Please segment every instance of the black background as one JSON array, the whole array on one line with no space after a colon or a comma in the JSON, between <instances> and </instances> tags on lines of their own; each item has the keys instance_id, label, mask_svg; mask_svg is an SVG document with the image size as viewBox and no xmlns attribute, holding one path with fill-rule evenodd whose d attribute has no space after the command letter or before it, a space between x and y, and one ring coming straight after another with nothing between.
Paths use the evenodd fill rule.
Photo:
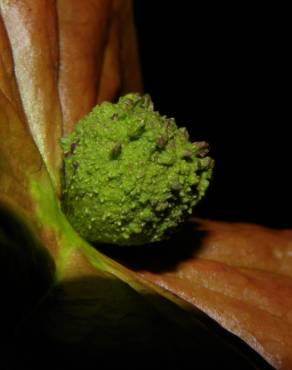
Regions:
<instances>
[{"instance_id":1,"label":"black background","mask_svg":"<svg viewBox=\"0 0 292 370\"><path fill-rule=\"evenodd\" d=\"M274 227L292 227L291 209L292 205L292 182L290 178L291 164L291 141L288 127L291 123L290 104L288 92L292 90L288 82L288 55L290 42L288 38L288 26L285 16L285 9L274 8L266 5L261 7L238 5L216 5L205 2L203 6L191 1L172 1L136 0L134 6L144 85L144 90L152 96L157 110L166 115L175 117L179 126L187 126L193 140L208 140L211 145L211 154L216 162L214 177L207 196L196 209L196 215L224 220L254 222Z\"/></svg>"}]
</instances>

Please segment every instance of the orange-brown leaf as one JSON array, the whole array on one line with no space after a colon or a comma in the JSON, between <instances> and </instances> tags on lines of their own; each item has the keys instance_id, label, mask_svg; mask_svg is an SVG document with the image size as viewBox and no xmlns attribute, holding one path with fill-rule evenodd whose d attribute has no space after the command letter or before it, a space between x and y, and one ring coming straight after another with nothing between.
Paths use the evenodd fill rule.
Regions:
<instances>
[{"instance_id":1,"label":"orange-brown leaf","mask_svg":"<svg viewBox=\"0 0 292 370\"><path fill-rule=\"evenodd\" d=\"M11 0L0 2L0 89L20 115L26 113L21 118L27 123L49 172L58 193L60 192L60 180L61 154L59 140L62 135L71 131L79 119L86 114L99 102L104 99L113 99L123 90L131 88L138 90L141 86L138 66L137 55L130 0L111 1L107 0L87 0L79 1L61 0L57 1L49 0ZM133 66L133 73L125 72Z\"/></svg>"},{"instance_id":2,"label":"orange-brown leaf","mask_svg":"<svg viewBox=\"0 0 292 370\"><path fill-rule=\"evenodd\" d=\"M41 158L24 122L19 117L7 97L0 91L0 137L2 138L0 148L0 204L10 205L25 210L29 214L32 208L31 199L27 197L28 180L29 176L37 175L43 171Z\"/></svg>"},{"instance_id":3,"label":"orange-brown leaf","mask_svg":"<svg viewBox=\"0 0 292 370\"><path fill-rule=\"evenodd\" d=\"M25 0L19 1L14 0L7 2L1 2L0 7L3 20L12 50L13 60L16 80L27 122L55 185L59 189L59 170L61 163L61 152L57 142L61 135L61 111L59 102L57 85L58 63L57 30L55 2L51 0L40 1L36 0Z\"/></svg>"},{"instance_id":4,"label":"orange-brown leaf","mask_svg":"<svg viewBox=\"0 0 292 370\"><path fill-rule=\"evenodd\" d=\"M292 363L292 242L291 233L286 231L275 231L254 225L225 223L206 221L199 221L190 232L189 247L189 254L179 262L175 263L177 259L173 258L173 266L165 269L162 262L157 268L157 261L152 261L155 268L151 269L151 261L147 263L148 268L140 268L139 272L143 277L164 288L203 311L225 328L240 337L265 358L272 365L278 369L292 369ZM200 242L195 235L199 230L204 231ZM127 265L134 267L133 261Z\"/></svg>"},{"instance_id":5,"label":"orange-brown leaf","mask_svg":"<svg viewBox=\"0 0 292 370\"><path fill-rule=\"evenodd\" d=\"M70 132L78 120L87 113L96 103L105 43L108 31L108 25L111 8L111 1L105 0L98 1L94 0L73 1L69 0L61 0L57 2L57 7L59 19L60 64L59 88L64 120L64 133Z\"/></svg>"}]
</instances>

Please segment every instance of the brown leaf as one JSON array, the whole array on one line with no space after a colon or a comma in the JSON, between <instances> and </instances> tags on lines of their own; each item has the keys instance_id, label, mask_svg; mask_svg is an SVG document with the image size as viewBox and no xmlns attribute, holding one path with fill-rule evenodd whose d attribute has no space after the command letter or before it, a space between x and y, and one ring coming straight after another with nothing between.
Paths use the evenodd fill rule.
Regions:
<instances>
[{"instance_id":1,"label":"brown leaf","mask_svg":"<svg viewBox=\"0 0 292 370\"><path fill-rule=\"evenodd\" d=\"M122 77L121 72L120 48L119 21L119 15L115 10L113 14L108 23L109 29L106 42L103 61L99 85L98 90L97 99L97 103L107 100L111 101L119 92L121 88L121 81Z\"/></svg>"},{"instance_id":2,"label":"brown leaf","mask_svg":"<svg viewBox=\"0 0 292 370\"><path fill-rule=\"evenodd\" d=\"M57 4L59 19L60 59L60 71L59 88L64 120L64 134L70 132L78 120L92 109L95 104L104 100L113 100L120 92L141 91L141 83L135 36L132 17L132 2L128 0L86 0L81 2L66 0L60 0Z\"/></svg>"},{"instance_id":3,"label":"brown leaf","mask_svg":"<svg viewBox=\"0 0 292 370\"><path fill-rule=\"evenodd\" d=\"M104 46L108 31L108 25L112 2L107 0L95 1L86 0L82 1L61 0L57 2L57 7L59 19L60 62L59 88L64 120L64 132L65 134L71 131L77 121L89 111L96 104L98 88L104 52Z\"/></svg>"},{"instance_id":4,"label":"brown leaf","mask_svg":"<svg viewBox=\"0 0 292 370\"><path fill-rule=\"evenodd\" d=\"M26 121L47 167L56 189L60 193L60 178L59 174L62 161L59 140L62 135L71 131L79 119L91 110L96 103L102 99L114 99L119 92L131 89L137 90L141 88L133 24L131 17L131 0L86 0L80 1L60 0L56 2L52 0L12 0L0 2L1 18L0 17L1 79L0 87L18 113L24 111L25 115L21 118ZM129 74L129 68L133 69L133 74Z\"/></svg>"},{"instance_id":5,"label":"brown leaf","mask_svg":"<svg viewBox=\"0 0 292 370\"><path fill-rule=\"evenodd\" d=\"M7 97L0 91L0 136L1 140L0 151L0 204L8 206L9 205L14 208L21 209L29 214L32 209L32 203L30 198L26 196L29 186L29 177L38 176L43 171L41 158L24 122L18 116Z\"/></svg>"},{"instance_id":6,"label":"brown leaf","mask_svg":"<svg viewBox=\"0 0 292 370\"><path fill-rule=\"evenodd\" d=\"M176 252L168 257L164 248L164 254L167 264L158 260L158 256L153 251L153 258L148 258L148 262L144 265L138 258L127 263L128 267L134 268L143 277L178 296L203 311L225 328L245 341L277 369L291 369L292 365L292 244L291 231L275 231L254 225L225 223L197 220L198 224L189 229L189 238L183 241L189 245L184 245L184 254L180 260L179 245ZM197 233L202 232L202 238L198 242Z\"/></svg>"},{"instance_id":7,"label":"brown leaf","mask_svg":"<svg viewBox=\"0 0 292 370\"><path fill-rule=\"evenodd\" d=\"M59 170L61 163L61 152L57 142L61 135L61 110L59 102L57 84L58 63L57 32L56 14L54 4L52 0L40 1L23 0L19 1L0 2L0 6L3 22L5 26L12 52L17 86L20 94L22 104L30 129L48 168L50 174L57 188L59 187Z\"/></svg>"},{"instance_id":8,"label":"brown leaf","mask_svg":"<svg viewBox=\"0 0 292 370\"><path fill-rule=\"evenodd\" d=\"M125 0L116 0L116 13L118 16L118 32L120 44L120 56L119 54L120 66L121 84L120 93L123 94L133 91L142 91L142 85L138 52L135 28L133 20L133 11L132 2Z\"/></svg>"},{"instance_id":9,"label":"brown leaf","mask_svg":"<svg viewBox=\"0 0 292 370\"><path fill-rule=\"evenodd\" d=\"M18 92L17 85L14 73L14 68L12 55L10 46L8 38L2 18L0 16L0 51L1 49L0 58L0 88L2 92L6 97L12 105L15 110L20 114L23 119L24 117L20 101L20 97Z\"/></svg>"}]
</instances>

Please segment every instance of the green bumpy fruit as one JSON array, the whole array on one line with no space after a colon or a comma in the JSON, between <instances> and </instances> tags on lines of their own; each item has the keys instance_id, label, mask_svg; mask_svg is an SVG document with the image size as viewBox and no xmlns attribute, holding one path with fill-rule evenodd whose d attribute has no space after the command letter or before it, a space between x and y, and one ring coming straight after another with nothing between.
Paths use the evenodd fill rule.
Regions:
<instances>
[{"instance_id":1,"label":"green bumpy fruit","mask_svg":"<svg viewBox=\"0 0 292 370\"><path fill-rule=\"evenodd\" d=\"M63 197L62 202L64 211L72 225L82 237L92 242L125 245L136 245L155 242L167 238L188 215L192 213L192 209L205 193L212 173L213 160L206 156L209 146L204 142L191 143L186 128L177 128L174 119L165 117L154 111L152 101L148 95L129 94L120 98L117 104L105 102L95 107L86 117L82 118L72 133L61 141L64 153Z\"/></svg>"}]
</instances>

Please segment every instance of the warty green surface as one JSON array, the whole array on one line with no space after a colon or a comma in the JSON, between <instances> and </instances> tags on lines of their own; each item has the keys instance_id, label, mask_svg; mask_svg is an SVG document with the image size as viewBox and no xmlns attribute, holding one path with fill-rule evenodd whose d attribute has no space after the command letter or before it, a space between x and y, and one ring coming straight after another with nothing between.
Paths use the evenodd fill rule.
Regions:
<instances>
[{"instance_id":1,"label":"warty green surface","mask_svg":"<svg viewBox=\"0 0 292 370\"><path fill-rule=\"evenodd\" d=\"M154 242L167 238L188 215L192 213L192 209L205 193L212 173L213 161L210 157L206 157L206 143L190 143L187 129L177 127L174 119L165 117L154 111L152 101L148 95L128 94L120 99L116 104L105 102L97 106L85 117L81 119L73 133L61 140L64 153L63 208L70 222L83 238L93 242L127 245L136 245Z\"/></svg>"}]
</instances>

